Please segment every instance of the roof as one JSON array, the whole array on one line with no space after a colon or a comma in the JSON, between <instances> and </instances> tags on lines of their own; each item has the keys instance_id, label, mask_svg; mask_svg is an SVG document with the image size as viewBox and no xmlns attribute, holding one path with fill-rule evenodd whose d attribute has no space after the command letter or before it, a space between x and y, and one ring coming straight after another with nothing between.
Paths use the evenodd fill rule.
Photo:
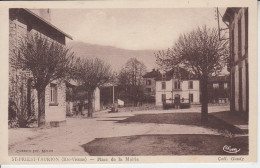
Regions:
<instances>
[{"instance_id":1,"label":"roof","mask_svg":"<svg viewBox=\"0 0 260 168\"><path fill-rule=\"evenodd\" d=\"M197 79L196 76L186 70L182 68L174 68L170 70L165 73L165 77L163 78L162 74L160 77L156 78L156 80L164 80L168 81L174 78L176 79L185 80L192 80Z\"/></svg>"},{"instance_id":2,"label":"roof","mask_svg":"<svg viewBox=\"0 0 260 168\"><path fill-rule=\"evenodd\" d=\"M229 82L230 80L230 79L229 75L224 75L226 76L214 76L209 79L209 82Z\"/></svg>"},{"instance_id":3,"label":"roof","mask_svg":"<svg viewBox=\"0 0 260 168\"><path fill-rule=\"evenodd\" d=\"M160 74L159 70L157 70L153 69L151 72L147 72L143 77L144 78L157 78L161 76L161 72Z\"/></svg>"},{"instance_id":4,"label":"roof","mask_svg":"<svg viewBox=\"0 0 260 168\"><path fill-rule=\"evenodd\" d=\"M232 20L234 13L238 11L238 10L242 8L228 7L230 8L227 8L223 16L222 20L225 22L230 22Z\"/></svg>"},{"instance_id":5,"label":"roof","mask_svg":"<svg viewBox=\"0 0 260 168\"><path fill-rule=\"evenodd\" d=\"M67 87L75 87L80 85L74 80L70 79L71 80L66 80L65 82Z\"/></svg>"},{"instance_id":6,"label":"roof","mask_svg":"<svg viewBox=\"0 0 260 168\"><path fill-rule=\"evenodd\" d=\"M24 8L20 8L29 14L36 18L45 24L46 24L54 29L65 36L72 40L73 40L72 36L69 35L58 28L52 24L36 14L29 10L30 9Z\"/></svg>"},{"instance_id":7,"label":"roof","mask_svg":"<svg viewBox=\"0 0 260 168\"><path fill-rule=\"evenodd\" d=\"M109 82L108 83L104 83L101 87L107 87L118 86L118 84L114 83L114 84Z\"/></svg>"}]
</instances>

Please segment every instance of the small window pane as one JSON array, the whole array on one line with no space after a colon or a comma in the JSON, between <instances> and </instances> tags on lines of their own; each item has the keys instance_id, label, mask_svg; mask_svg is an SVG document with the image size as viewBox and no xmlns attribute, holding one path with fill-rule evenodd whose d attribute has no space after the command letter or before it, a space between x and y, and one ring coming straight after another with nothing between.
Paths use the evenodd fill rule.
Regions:
<instances>
[{"instance_id":1,"label":"small window pane","mask_svg":"<svg viewBox=\"0 0 260 168\"><path fill-rule=\"evenodd\" d=\"M166 88L166 83L164 82L162 82L162 90L165 90Z\"/></svg>"}]
</instances>

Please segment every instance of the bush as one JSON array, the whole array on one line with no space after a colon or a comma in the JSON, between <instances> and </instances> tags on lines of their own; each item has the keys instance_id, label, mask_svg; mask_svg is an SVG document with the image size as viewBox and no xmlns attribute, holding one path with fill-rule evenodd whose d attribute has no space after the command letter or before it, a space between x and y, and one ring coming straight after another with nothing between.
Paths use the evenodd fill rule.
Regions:
<instances>
[{"instance_id":1,"label":"bush","mask_svg":"<svg viewBox=\"0 0 260 168\"><path fill-rule=\"evenodd\" d=\"M23 128L32 127L34 123L37 123L37 118L36 120L35 116L30 116L26 115L28 114L27 108L23 108L19 109L14 101L9 101L9 105L8 120L9 118L8 124L8 128L16 128L18 127ZM26 107L26 105L23 105L23 107Z\"/></svg>"}]
</instances>

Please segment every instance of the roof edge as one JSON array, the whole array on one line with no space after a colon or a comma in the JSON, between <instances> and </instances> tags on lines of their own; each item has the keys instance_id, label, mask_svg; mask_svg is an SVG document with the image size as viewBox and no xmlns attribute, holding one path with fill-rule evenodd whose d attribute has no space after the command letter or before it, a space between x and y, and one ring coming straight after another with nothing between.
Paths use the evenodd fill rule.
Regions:
<instances>
[{"instance_id":1,"label":"roof edge","mask_svg":"<svg viewBox=\"0 0 260 168\"><path fill-rule=\"evenodd\" d=\"M58 31L70 39L73 40L72 36L69 35L58 28L51 23L47 21L41 17L34 13L28 9L26 8L21 8L23 9L30 14L36 17L40 20L52 27L56 30Z\"/></svg>"}]
</instances>

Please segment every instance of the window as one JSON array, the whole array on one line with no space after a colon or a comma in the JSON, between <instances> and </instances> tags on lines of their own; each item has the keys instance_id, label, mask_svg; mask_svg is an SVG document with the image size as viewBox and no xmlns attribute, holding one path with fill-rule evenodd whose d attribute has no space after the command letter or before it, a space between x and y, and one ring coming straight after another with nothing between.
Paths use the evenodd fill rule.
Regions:
<instances>
[{"instance_id":1,"label":"window","mask_svg":"<svg viewBox=\"0 0 260 168\"><path fill-rule=\"evenodd\" d=\"M27 30L29 33L32 29L32 28L31 24L28 24L27 26Z\"/></svg>"},{"instance_id":2,"label":"window","mask_svg":"<svg viewBox=\"0 0 260 168\"><path fill-rule=\"evenodd\" d=\"M231 65L232 67L232 62L236 61L235 60L234 55L234 44L235 46L234 39L234 30L232 30L231 35L231 49L230 47L231 52L230 50L231 54L230 53L231 59L230 57L231 61L230 63L231 63L230 67Z\"/></svg>"},{"instance_id":3,"label":"window","mask_svg":"<svg viewBox=\"0 0 260 168\"><path fill-rule=\"evenodd\" d=\"M174 84L174 88L176 89L180 89L180 82L179 81L175 81Z\"/></svg>"},{"instance_id":4,"label":"window","mask_svg":"<svg viewBox=\"0 0 260 168\"><path fill-rule=\"evenodd\" d=\"M246 9L245 12L245 48L247 54L248 46L248 9Z\"/></svg>"},{"instance_id":5,"label":"window","mask_svg":"<svg viewBox=\"0 0 260 168\"><path fill-rule=\"evenodd\" d=\"M57 84L51 84L50 87L50 105L57 105L58 101L57 103Z\"/></svg>"},{"instance_id":6,"label":"window","mask_svg":"<svg viewBox=\"0 0 260 168\"><path fill-rule=\"evenodd\" d=\"M217 83L213 83L213 87L214 89L218 89L219 88L219 84Z\"/></svg>"},{"instance_id":7,"label":"window","mask_svg":"<svg viewBox=\"0 0 260 168\"><path fill-rule=\"evenodd\" d=\"M190 103L193 103L193 94L189 94L189 99Z\"/></svg>"},{"instance_id":8,"label":"window","mask_svg":"<svg viewBox=\"0 0 260 168\"><path fill-rule=\"evenodd\" d=\"M220 82L222 83L219 83L219 89L223 90L224 88L224 83Z\"/></svg>"},{"instance_id":9,"label":"window","mask_svg":"<svg viewBox=\"0 0 260 168\"><path fill-rule=\"evenodd\" d=\"M146 80L146 85L151 85L151 80Z\"/></svg>"},{"instance_id":10,"label":"window","mask_svg":"<svg viewBox=\"0 0 260 168\"><path fill-rule=\"evenodd\" d=\"M164 74L166 73L162 74L162 78L165 79L166 78L166 74Z\"/></svg>"},{"instance_id":11,"label":"window","mask_svg":"<svg viewBox=\"0 0 260 168\"><path fill-rule=\"evenodd\" d=\"M151 88L146 88L147 93L148 92L151 92Z\"/></svg>"},{"instance_id":12,"label":"window","mask_svg":"<svg viewBox=\"0 0 260 168\"><path fill-rule=\"evenodd\" d=\"M31 48L32 50L33 46L31 43L27 43L27 47L29 51Z\"/></svg>"},{"instance_id":13,"label":"window","mask_svg":"<svg viewBox=\"0 0 260 168\"><path fill-rule=\"evenodd\" d=\"M162 94L162 102L165 103L166 101L166 94Z\"/></svg>"},{"instance_id":14,"label":"window","mask_svg":"<svg viewBox=\"0 0 260 168\"><path fill-rule=\"evenodd\" d=\"M224 89L227 89L228 87L228 83L224 83Z\"/></svg>"},{"instance_id":15,"label":"window","mask_svg":"<svg viewBox=\"0 0 260 168\"><path fill-rule=\"evenodd\" d=\"M162 90L165 90L166 88L166 82L162 82Z\"/></svg>"},{"instance_id":16,"label":"window","mask_svg":"<svg viewBox=\"0 0 260 168\"><path fill-rule=\"evenodd\" d=\"M240 59L242 56L242 41L241 34L242 36L241 32L242 34L241 29L241 17L238 21L238 55Z\"/></svg>"},{"instance_id":17,"label":"window","mask_svg":"<svg viewBox=\"0 0 260 168\"><path fill-rule=\"evenodd\" d=\"M193 81L189 81L188 89L189 87L189 89L193 89Z\"/></svg>"}]
</instances>

